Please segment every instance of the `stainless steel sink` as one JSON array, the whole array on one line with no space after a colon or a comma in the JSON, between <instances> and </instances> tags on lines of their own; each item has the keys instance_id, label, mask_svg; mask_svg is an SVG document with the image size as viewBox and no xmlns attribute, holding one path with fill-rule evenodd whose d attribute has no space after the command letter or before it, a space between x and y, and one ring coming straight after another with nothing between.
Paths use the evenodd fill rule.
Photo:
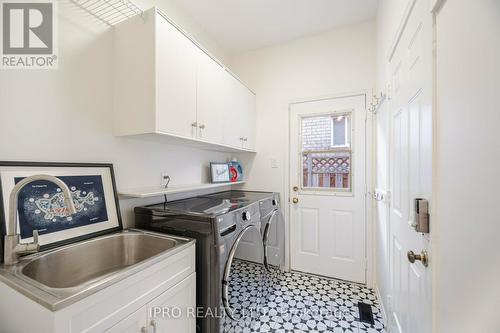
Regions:
<instances>
[{"instance_id":1,"label":"stainless steel sink","mask_svg":"<svg viewBox=\"0 0 500 333\"><path fill-rule=\"evenodd\" d=\"M40 256L32 260L22 268L21 273L26 276L46 286L53 288L66 288L78 286L101 278L130 266L141 262L174 247L178 243L174 239L159 237L151 234L129 233L120 233L107 237L83 242L70 247L60 249Z\"/></svg>"},{"instance_id":2,"label":"stainless steel sink","mask_svg":"<svg viewBox=\"0 0 500 333\"><path fill-rule=\"evenodd\" d=\"M7 266L0 265L0 280L39 303L53 311L58 310L144 269L181 251L193 244L195 240L135 229L131 229L103 236L23 257L18 264Z\"/></svg>"}]
</instances>

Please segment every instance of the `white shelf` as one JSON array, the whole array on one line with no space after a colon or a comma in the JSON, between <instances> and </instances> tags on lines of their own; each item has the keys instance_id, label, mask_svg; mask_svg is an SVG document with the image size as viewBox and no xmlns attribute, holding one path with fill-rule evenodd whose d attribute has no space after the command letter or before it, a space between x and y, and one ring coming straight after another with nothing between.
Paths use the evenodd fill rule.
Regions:
<instances>
[{"instance_id":1,"label":"white shelf","mask_svg":"<svg viewBox=\"0 0 500 333\"><path fill-rule=\"evenodd\" d=\"M132 139L137 139L152 142L160 142L170 144L175 144L184 145L200 149L223 152L240 153L248 153L255 154L256 150L252 149L237 147L229 145L211 142L194 138L185 137L169 133L161 132L154 133L139 134L129 135L118 135L118 137Z\"/></svg>"},{"instance_id":2,"label":"white shelf","mask_svg":"<svg viewBox=\"0 0 500 333\"><path fill-rule=\"evenodd\" d=\"M238 181L240 182L218 183L214 184L210 183L186 185L171 186L167 188L155 187L149 187L130 189L126 189L118 191L118 195L123 198L145 198L159 196L166 194L175 194L179 193L210 189L225 187L236 185L244 184L246 181Z\"/></svg>"}]
</instances>

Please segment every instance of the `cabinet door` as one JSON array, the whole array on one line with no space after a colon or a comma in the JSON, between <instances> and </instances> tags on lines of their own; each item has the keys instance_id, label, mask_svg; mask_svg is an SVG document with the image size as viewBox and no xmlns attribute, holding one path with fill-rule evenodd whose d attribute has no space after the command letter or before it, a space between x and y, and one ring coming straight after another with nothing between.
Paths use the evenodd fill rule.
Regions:
<instances>
[{"instance_id":1,"label":"cabinet door","mask_svg":"<svg viewBox=\"0 0 500 333\"><path fill-rule=\"evenodd\" d=\"M153 328L155 333L169 333L174 332L191 333L195 333L196 329L196 275L194 273L149 303L148 304L149 325Z\"/></svg>"},{"instance_id":2,"label":"cabinet door","mask_svg":"<svg viewBox=\"0 0 500 333\"><path fill-rule=\"evenodd\" d=\"M157 104L156 109L157 115L157 131L178 135L186 137L191 137L196 135L196 128L191 125L196 122L196 67L197 55L199 51L198 47L158 13L156 16L156 38L157 96Z\"/></svg>"},{"instance_id":3,"label":"cabinet door","mask_svg":"<svg viewBox=\"0 0 500 333\"><path fill-rule=\"evenodd\" d=\"M217 143L223 143L223 125L225 121L225 116L224 107L226 92L226 87L224 83L226 72L224 68L200 50L198 60L197 85L197 111L198 133L198 138L204 140Z\"/></svg>"},{"instance_id":4,"label":"cabinet door","mask_svg":"<svg viewBox=\"0 0 500 333\"><path fill-rule=\"evenodd\" d=\"M240 91L242 103L242 110L241 119L243 119L244 126L242 126L243 148L251 149L255 149L256 123L256 104L255 106L256 101L255 96L249 89L242 85Z\"/></svg>"},{"instance_id":5,"label":"cabinet door","mask_svg":"<svg viewBox=\"0 0 500 333\"><path fill-rule=\"evenodd\" d=\"M147 325L148 327L147 318L148 320L147 313L147 306L140 307L141 308L113 326L109 329L104 332L109 333L148 333Z\"/></svg>"},{"instance_id":6,"label":"cabinet door","mask_svg":"<svg viewBox=\"0 0 500 333\"><path fill-rule=\"evenodd\" d=\"M224 108L225 115L223 124L224 138L224 142L225 144L241 148L243 147L243 126L245 125L245 121L242 117L243 111L243 102L241 98L241 83L230 74L227 71L224 76L224 82L226 93Z\"/></svg>"}]
</instances>

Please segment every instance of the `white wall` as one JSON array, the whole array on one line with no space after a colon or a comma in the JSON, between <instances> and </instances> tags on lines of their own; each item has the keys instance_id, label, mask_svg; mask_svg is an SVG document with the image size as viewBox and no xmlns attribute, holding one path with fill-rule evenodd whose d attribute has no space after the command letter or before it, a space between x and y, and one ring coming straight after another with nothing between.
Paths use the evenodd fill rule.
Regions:
<instances>
[{"instance_id":1,"label":"white wall","mask_svg":"<svg viewBox=\"0 0 500 333\"><path fill-rule=\"evenodd\" d=\"M437 15L437 91L435 173L435 222L433 230L436 234L434 247L435 332L474 332L495 333L500 331L500 241L500 220L498 207L500 202L500 180L498 176L500 168L500 109L498 105L498 97L500 90L500 2L496 0L449 0Z\"/></svg>"},{"instance_id":2,"label":"white wall","mask_svg":"<svg viewBox=\"0 0 500 333\"><path fill-rule=\"evenodd\" d=\"M247 184L248 188L280 192L283 201L288 200L287 178L288 168L288 104L293 100L351 92L371 91L375 78L375 30L374 22L365 22L309 37L241 54L232 59L230 66L257 93L257 146L258 154L246 163L252 165ZM271 168L271 158L276 158L279 168Z\"/></svg>"},{"instance_id":3,"label":"white wall","mask_svg":"<svg viewBox=\"0 0 500 333\"><path fill-rule=\"evenodd\" d=\"M208 180L208 161L225 161L231 156L227 154L199 150L178 146L114 137L112 133L112 30L86 14L69 1L60 1L59 6L59 70L0 70L0 160L103 162L114 162L118 188L159 185L161 172L166 171L172 178L171 184L189 184ZM144 1L137 2L145 9L155 3L223 60L227 55L181 12L175 9L172 1ZM159 198L147 200L125 200L121 202L125 225L133 223L132 207L150 202L158 202Z\"/></svg>"}]
</instances>

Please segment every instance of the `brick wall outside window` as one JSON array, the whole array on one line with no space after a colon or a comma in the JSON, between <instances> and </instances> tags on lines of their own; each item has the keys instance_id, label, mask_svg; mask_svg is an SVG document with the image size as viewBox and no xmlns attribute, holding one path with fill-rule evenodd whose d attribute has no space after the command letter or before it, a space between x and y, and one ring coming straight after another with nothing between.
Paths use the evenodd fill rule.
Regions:
<instances>
[{"instance_id":1,"label":"brick wall outside window","mask_svg":"<svg viewBox=\"0 0 500 333\"><path fill-rule=\"evenodd\" d=\"M332 119L330 116L326 116L322 117L314 117L304 118L302 121L302 130L303 150L327 150L331 148Z\"/></svg>"}]
</instances>

